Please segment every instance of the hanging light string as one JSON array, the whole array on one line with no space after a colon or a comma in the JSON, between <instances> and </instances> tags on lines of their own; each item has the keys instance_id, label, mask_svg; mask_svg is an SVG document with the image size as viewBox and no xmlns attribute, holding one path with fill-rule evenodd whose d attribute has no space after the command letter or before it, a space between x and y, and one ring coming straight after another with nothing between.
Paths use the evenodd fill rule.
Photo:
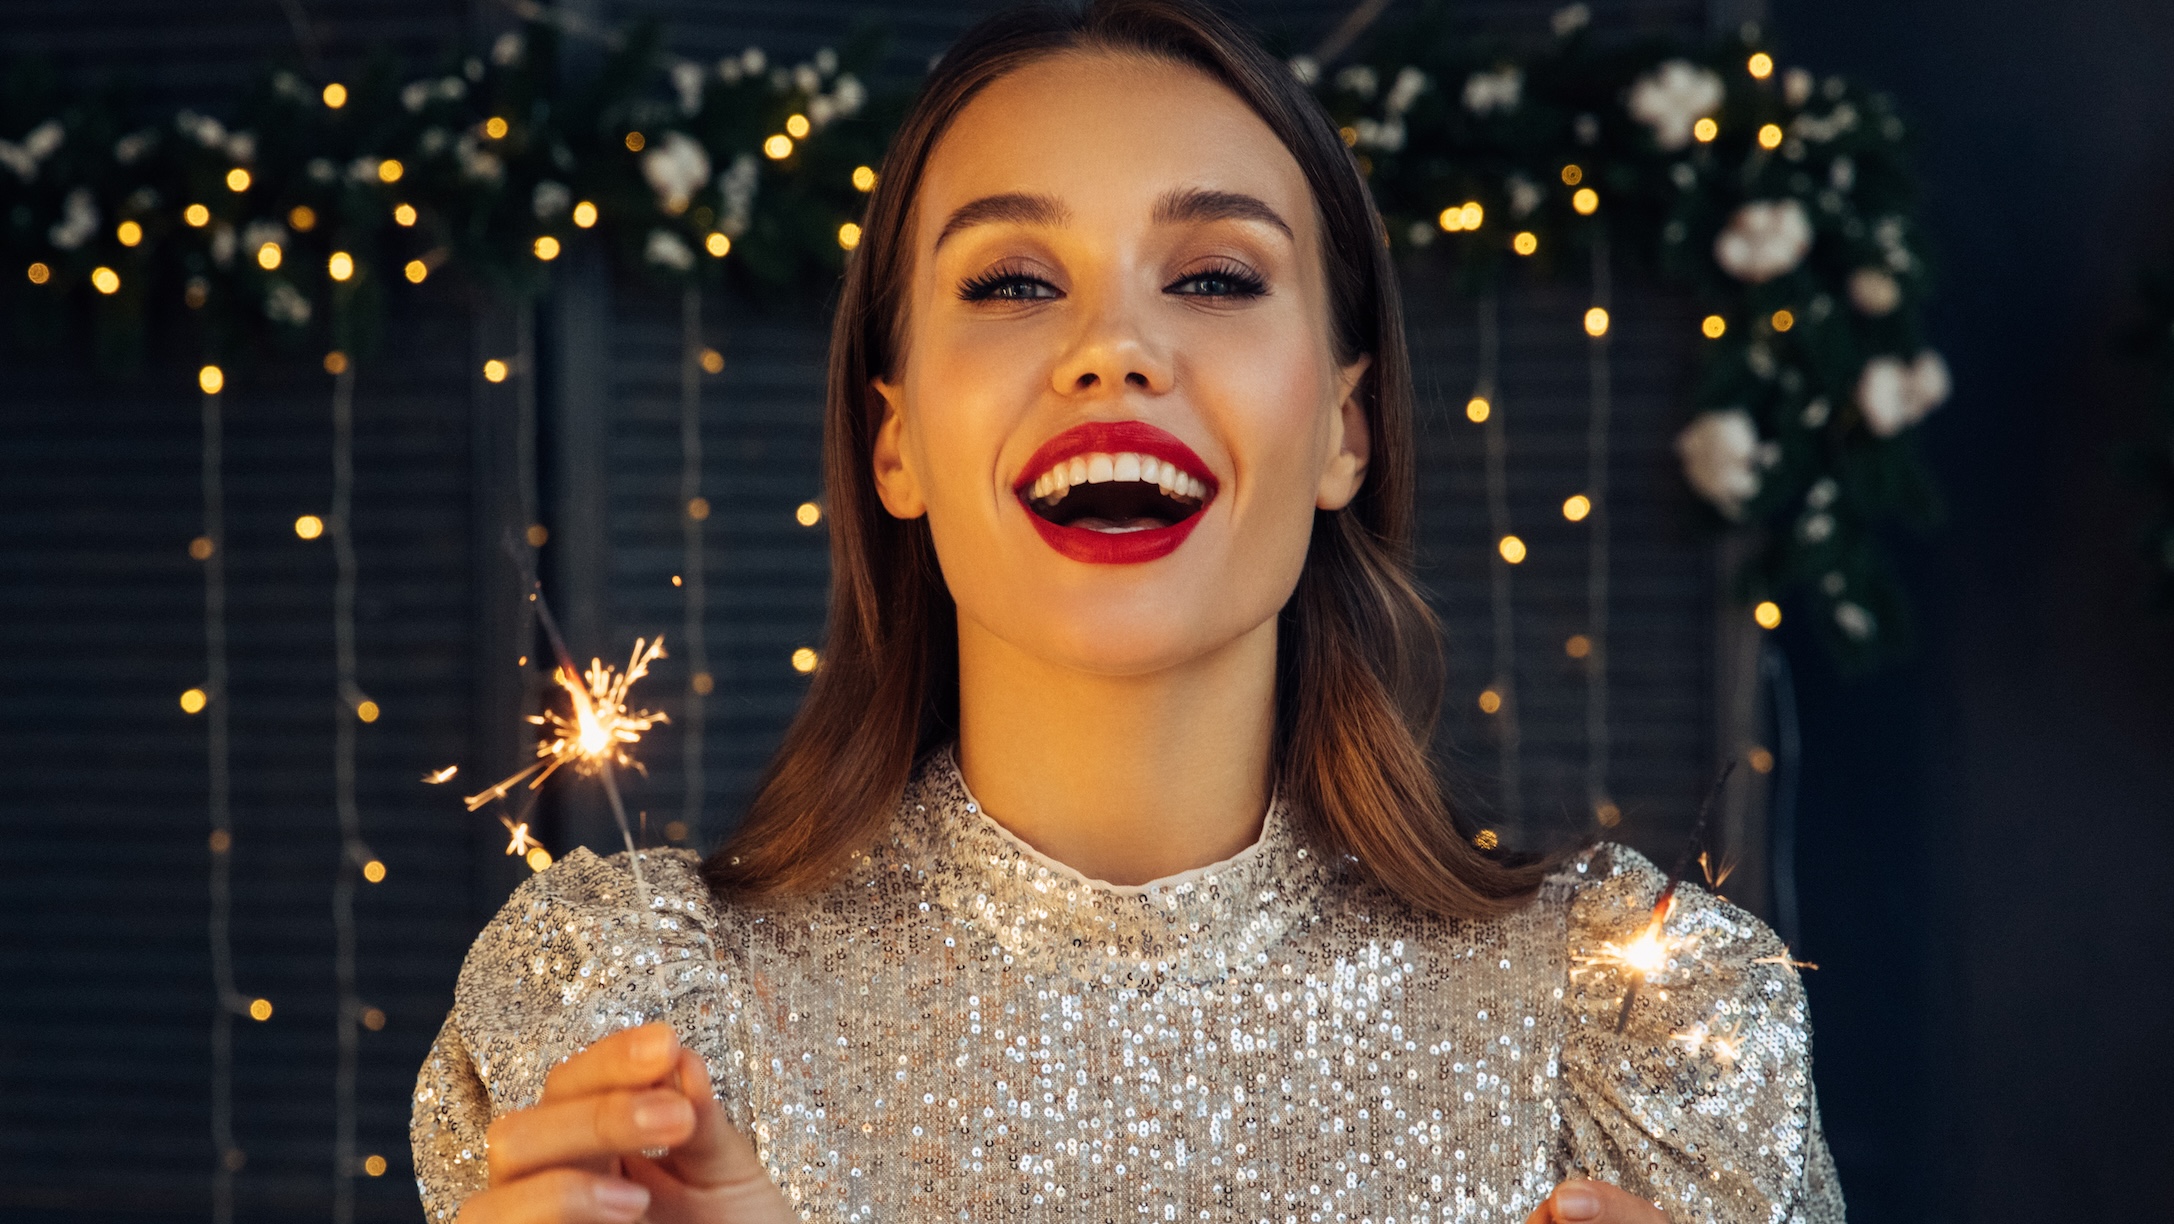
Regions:
<instances>
[{"instance_id":1,"label":"hanging light string","mask_svg":"<svg viewBox=\"0 0 2174 1224\"><path fill-rule=\"evenodd\" d=\"M375 721L379 708L362 692L357 681L355 608L358 565L352 539L353 431L354 365L343 354L326 363L334 374L332 406L332 496L328 527L335 554L334 628L336 667L334 761L335 805L342 846L333 888L332 911L336 940L335 972L337 991L336 1028L338 1057L335 1081L335 1135L333 1149L333 1224L352 1224L355 1210L354 1178L357 1172L357 1082L363 1006L357 994L355 898L358 876L374 884L384 879L385 869L362 840L356 790L357 723Z\"/></svg>"},{"instance_id":2,"label":"hanging light string","mask_svg":"<svg viewBox=\"0 0 2174 1224\"><path fill-rule=\"evenodd\" d=\"M1501 816L1513 831L1522 827L1521 728L1516 676L1512 565L1499 544L1512 536L1508 493L1506 423L1498 396L1500 341L1498 299L1491 292L1477 302L1478 372L1472 400L1467 407L1467 417L1484 412L1485 478L1491 537L1498 545L1490 550L1490 582L1493 628L1493 715L1496 720Z\"/></svg>"},{"instance_id":3,"label":"hanging light string","mask_svg":"<svg viewBox=\"0 0 2174 1224\"><path fill-rule=\"evenodd\" d=\"M1586 707L1588 812L1606 828L1619 822L1620 812L1609 791L1611 739L1609 721L1608 655L1610 555L1608 476L1611 413L1610 316L1612 292L1609 249L1604 229L1595 234L1591 254L1593 305L1587 314L1589 393L1588 460L1588 637Z\"/></svg>"},{"instance_id":4,"label":"hanging light string","mask_svg":"<svg viewBox=\"0 0 2174 1224\"><path fill-rule=\"evenodd\" d=\"M706 699L714 686L706 650L706 589L704 531L709 505L701 495L702 443L700 412L701 378L707 364L713 362L722 369L721 357L706 350L701 342L701 297L699 289L688 287L682 297L683 347L681 367L681 432L682 464L680 490L684 538L683 579L685 596L682 638L688 661L688 687L681 731L683 760L682 837L699 845L706 782L704 753Z\"/></svg>"},{"instance_id":5,"label":"hanging light string","mask_svg":"<svg viewBox=\"0 0 2174 1224\"><path fill-rule=\"evenodd\" d=\"M207 364L198 372L201 391L201 485L203 505L203 531L190 550L204 565L206 667L203 711L207 713L207 757L209 832L208 936L214 995L210 1040L212 1069L210 1130L213 1147L212 1224L232 1224L234 1217L234 1183L245 1158L233 1130L233 1021L237 1015L249 1014L251 1003L235 987L231 937L231 866L233 839L230 783L223 472L222 370Z\"/></svg>"}]
</instances>

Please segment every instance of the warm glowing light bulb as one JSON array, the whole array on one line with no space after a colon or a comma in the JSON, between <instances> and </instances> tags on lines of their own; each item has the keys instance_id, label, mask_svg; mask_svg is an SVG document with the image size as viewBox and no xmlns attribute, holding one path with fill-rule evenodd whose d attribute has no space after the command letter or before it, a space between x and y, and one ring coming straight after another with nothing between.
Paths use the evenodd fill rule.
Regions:
<instances>
[{"instance_id":1,"label":"warm glowing light bulb","mask_svg":"<svg viewBox=\"0 0 2174 1224\"><path fill-rule=\"evenodd\" d=\"M1596 338L1604 336L1609 329L1610 319L1608 311L1604 308L1596 306L1589 309L1584 315L1584 327L1588 335Z\"/></svg>"},{"instance_id":2,"label":"warm glowing light bulb","mask_svg":"<svg viewBox=\"0 0 2174 1224\"><path fill-rule=\"evenodd\" d=\"M1574 195L1572 201L1573 209L1580 215L1590 216L1599 208L1599 196L1595 190L1589 187L1579 189Z\"/></svg>"},{"instance_id":3,"label":"warm glowing light bulb","mask_svg":"<svg viewBox=\"0 0 2174 1224\"><path fill-rule=\"evenodd\" d=\"M334 82L324 86L321 96L325 106L331 109L340 109L347 103L349 95L347 87L340 83Z\"/></svg>"},{"instance_id":4,"label":"warm glowing light bulb","mask_svg":"<svg viewBox=\"0 0 2174 1224\"><path fill-rule=\"evenodd\" d=\"M496 358L487 360L483 365L482 370L483 377L488 381L495 384L504 382L509 375L509 367L505 361Z\"/></svg>"},{"instance_id":5,"label":"warm glowing light bulb","mask_svg":"<svg viewBox=\"0 0 2174 1224\"><path fill-rule=\"evenodd\" d=\"M1520 564L1526 559L1528 552L1526 544L1517 535L1504 535L1498 543L1498 552L1507 563L1514 565Z\"/></svg>"},{"instance_id":6,"label":"warm glowing light bulb","mask_svg":"<svg viewBox=\"0 0 2174 1224\"><path fill-rule=\"evenodd\" d=\"M410 283L419 284L425 280L429 273L429 268L421 259L409 260L404 266L403 271L404 276Z\"/></svg>"},{"instance_id":7,"label":"warm glowing light bulb","mask_svg":"<svg viewBox=\"0 0 2174 1224\"><path fill-rule=\"evenodd\" d=\"M318 516L310 514L300 515L294 522L293 528L296 535L302 540L315 540L323 534L325 526L323 520Z\"/></svg>"},{"instance_id":8,"label":"warm glowing light bulb","mask_svg":"<svg viewBox=\"0 0 2174 1224\"><path fill-rule=\"evenodd\" d=\"M1755 622L1763 629L1772 630L1778 628L1782 621L1782 610L1776 601L1764 600L1755 605L1753 612Z\"/></svg>"},{"instance_id":9,"label":"warm glowing light bulb","mask_svg":"<svg viewBox=\"0 0 2174 1224\"><path fill-rule=\"evenodd\" d=\"M388 158L380 161L376 169L377 176L381 182L389 184L397 182L404 176L405 169L403 164L397 159Z\"/></svg>"},{"instance_id":10,"label":"warm glowing light bulb","mask_svg":"<svg viewBox=\"0 0 2174 1224\"><path fill-rule=\"evenodd\" d=\"M246 168L236 167L229 170L225 177L225 183L232 192L238 193L245 192L251 186L252 176Z\"/></svg>"},{"instance_id":11,"label":"warm glowing light bulb","mask_svg":"<svg viewBox=\"0 0 2174 1224\"><path fill-rule=\"evenodd\" d=\"M1500 837L1494 829L1482 829L1474 836L1473 841L1474 846L1483 851L1490 851L1496 849L1500 843Z\"/></svg>"},{"instance_id":12,"label":"warm glowing light bulb","mask_svg":"<svg viewBox=\"0 0 2174 1224\"><path fill-rule=\"evenodd\" d=\"M1574 494L1565 500L1562 507L1562 512L1566 520L1579 523L1589 516L1593 505L1585 494Z\"/></svg>"},{"instance_id":13,"label":"warm glowing light bulb","mask_svg":"<svg viewBox=\"0 0 2174 1224\"><path fill-rule=\"evenodd\" d=\"M353 276L355 268L353 257L345 251L335 251L329 257L327 263L328 274L333 280L341 282L347 281Z\"/></svg>"},{"instance_id":14,"label":"warm glowing light bulb","mask_svg":"<svg viewBox=\"0 0 2174 1224\"><path fill-rule=\"evenodd\" d=\"M186 224L195 228L202 228L209 224L210 218L209 208L200 203L192 203L183 210L183 217Z\"/></svg>"},{"instance_id":15,"label":"warm glowing light bulb","mask_svg":"<svg viewBox=\"0 0 2174 1224\"><path fill-rule=\"evenodd\" d=\"M797 140L806 138L811 129L810 120L803 114L796 113L789 116L784 124L787 134Z\"/></svg>"},{"instance_id":16,"label":"warm glowing light bulb","mask_svg":"<svg viewBox=\"0 0 2174 1224\"><path fill-rule=\"evenodd\" d=\"M873 190L877 180L877 174L870 166L862 165L855 168L851 176L852 185L858 190L865 193Z\"/></svg>"},{"instance_id":17,"label":"warm glowing light bulb","mask_svg":"<svg viewBox=\"0 0 2174 1224\"><path fill-rule=\"evenodd\" d=\"M90 279L93 286L100 294L111 295L117 292L121 286L121 279L116 271L107 266L99 266L93 269Z\"/></svg>"},{"instance_id":18,"label":"warm glowing light bulb","mask_svg":"<svg viewBox=\"0 0 2174 1224\"><path fill-rule=\"evenodd\" d=\"M686 512L689 518L696 521L705 521L710 516L711 510L710 504L706 498L698 496L689 500L686 505Z\"/></svg>"},{"instance_id":19,"label":"warm glowing light bulb","mask_svg":"<svg viewBox=\"0 0 2174 1224\"><path fill-rule=\"evenodd\" d=\"M1565 655L1573 659L1584 659L1590 656L1592 649L1592 643L1590 638L1583 634L1576 634L1566 639L1564 646Z\"/></svg>"},{"instance_id":20,"label":"warm glowing light bulb","mask_svg":"<svg viewBox=\"0 0 2174 1224\"><path fill-rule=\"evenodd\" d=\"M199 387L206 394L217 394L222 391L224 382L223 370L219 366L207 364L199 369Z\"/></svg>"},{"instance_id":21,"label":"warm glowing light bulb","mask_svg":"<svg viewBox=\"0 0 2174 1224\"><path fill-rule=\"evenodd\" d=\"M116 231L117 240L125 247L133 248L141 243L143 235L141 224L133 220L125 220L118 225Z\"/></svg>"},{"instance_id":22,"label":"warm glowing light bulb","mask_svg":"<svg viewBox=\"0 0 2174 1224\"><path fill-rule=\"evenodd\" d=\"M1512 243L1512 248L1515 253L1521 256L1531 256L1536 252L1539 244L1537 235L1530 231L1521 231L1514 236Z\"/></svg>"},{"instance_id":23,"label":"warm glowing light bulb","mask_svg":"<svg viewBox=\"0 0 2174 1224\"><path fill-rule=\"evenodd\" d=\"M574 224L579 228L591 228L596 224L599 216L597 206L591 201L584 200L576 203L571 214Z\"/></svg>"},{"instance_id":24,"label":"warm glowing light bulb","mask_svg":"<svg viewBox=\"0 0 2174 1224\"><path fill-rule=\"evenodd\" d=\"M1483 713L1492 715L1500 711L1503 704L1503 699L1500 693L1491 687L1482 691L1477 700L1478 707Z\"/></svg>"},{"instance_id":25,"label":"warm glowing light bulb","mask_svg":"<svg viewBox=\"0 0 2174 1224\"><path fill-rule=\"evenodd\" d=\"M188 547L188 553L191 558L198 561L208 560L215 550L215 544L210 536L199 536L192 539Z\"/></svg>"},{"instance_id":26,"label":"warm glowing light bulb","mask_svg":"<svg viewBox=\"0 0 2174 1224\"><path fill-rule=\"evenodd\" d=\"M378 720L381 715L381 710L378 704L373 700L365 699L356 704L355 711L359 720L365 723L373 723Z\"/></svg>"},{"instance_id":27,"label":"warm glowing light bulb","mask_svg":"<svg viewBox=\"0 0 2174 1224\"><path fill-rule=\"evenodd\" d=\"M28 266L26 273L30 282L36 285L46 284L51 278L51 268L43 262L33 262Z\"/></svg>"},{"instance_id":28,"label":"warm glowing light bulb","mask_svg":"<svg viewBox=\"0 0 2174 1224\"><path fill-rule=\"evenodd\" d=\"M1783 129L1777 124L1770 123L1760 126L1757 135L1757 141L1761 147L1770 150L1778 148L1782 144L1784 137Z\"/></svg>"},{"instance_id":29,"label":"warm glowing light bulb","mask_svg":"<svg viewBox=\"0 0 2174 1224\"><path fill-rule=\"evenodd\" d=\"M273 1013L273 1006L268 999L256 998L248 1005L248 1013L252 1019L261 1022L269 1020Z\"/></svg>"},{"instance_id":30,"label":"warm glowing light bulb","mask_svg":"<svg viewBox=\"0 0 2174 1224\"><path fill-rule=\"evenodd\" d=\"M395 223L403 227L411 227L416 224L418 217L417 211L411 204L401 203L395 206L393 213Z\"/></svg>"},{"instance_id":31,"label":"warm glowing light bulb","mask_svg":"<svg viewBox=\"0 0 2174 1224\"><path fill-rule=\"evenodd\" d=\"M1583 179L1583 172L1582 167L1576 164L1566 164L1562 169L1560 175L1562 183L1567 186L1577 186Z\"/></svg>"},{"instance_id":32,"label":"warm glowing light bulb","mask_svg":"<svg viewBox=\"0 0 2174 1224\"><path fill-rule=\"evenodd\" d=\"M710 672L696 672L690 679L690 686L694 693L701 696L708 696L714 691L715 683L714 677Z\"/></svg>"},{"instance_id":33,"label":"warm glowing light bulb","mask_svg":"<svg viewBox=\"0 0 2174 1224\"><path fill-rule=\"evenodd\" d=\"M1775 764L1774 754L1763 746L1755 746L1746 751L1746 759L1755 773L1766 774L1772 772Z\"/></svg>"},{"instance_id":34,"label":"warm glowing light bulb","mask_svg":"<svg viewBox=\"0 0 2174 1224\"><path fill-rule=\"evenodd\" d=\"M388 1165L386 1160L382 1155L370 1154L363 1162L363 1168L366 1174L371 1177L380 1177L387 1171Z\"/></svg>"},{"instance_id":35,"label":"warm glowing light bulb","mask_svg":"<svg viewBox=\"0 0 2174 1224\"><path fill-rule=\"evenodd\" d=\"M290 227L300 232L307 232L315 228L318 218L314 209L306 205L297 205L287 214Z\"/></svg>"},{"instance_id":36,"label":"warm glowing light bulb","mask_svg":"<svg viewBox=\"0 0 2174 1224\"><path fill-rule=\"evenodd\" d=\"M1461 206L1460 211L1463 227L1467 231L1475 230L1481 227L1484 217L1484 209L1477 201L1469 201Z\"/></svg>"},{"instance_id":37,"label":"warm glowing light bulb","mask_svg":"<svg viewBox=\"0 0 2174 1224\"><path fill-rule=\"evenodd\" d=\"M841 248L849 251L857 248L861 240L862 230L858 224L853 222L846 222L840 226L837 235L837 241Z\"/></svg>"},{"instance_id":38,"label":"warm glowing light bulb","mask_svg":"<svg viewBox=\"0 0 2174 1224\"><path fill-rule=\"evenodd\" d=\"M549 852L542 847L538 846L527 851L524 860L532 872L540 873L550 867L553 861Z\"/></svg>"},{"instance_id":39,"label":"warm glowing light bulb","mask_svg":"<svg viewBox=\"0 0 2174 1224\"><path fill-rule=\"evenodd\" d=\"M208 704L208 696L205 690L193 687L186 690L180 695L179 704L184 713L194 715L204 710Z\"/></svg>"},{"instance_id":40,"label":"warm glowing light bulb","mask_svg":"<svg viewBox=\"0 0 2174 1224\"><path fill-rule=\"evenodd\" d=\"M503 117L493 116L487 119L484 124L485 135L493 139L502 139L509 133L509 125Z\"/></svg>"},{"instance_id":41,"label":"warm glowing light bulb","mask_svg":"<svg viewBox=\"0 0 2174 1224\"><path fill-rule=\"evenodd\" d=\"M1452 206L1442 210L1438 218L1439 227L1446 232L1458 232L1465 228L1462 210L1459 206Z\"/></svg>"},{"instance_id":42,"label":"warm glowing light bulb","mask_svg":"<svg viewBox=\"0 0 2174 1224\"><path fill-rule=\"evenodd\" d=\"M722 258L729 254L732 245L731 238L724 233L712 231L705 239L704 244L705 250L713 257Z\"/></svg>"},{"instance_id":43,"label":"warm glowing light bulb","mask_svg":"<svg viewBox=\"0 0 2174 1224\"><path fill-rule=\"evenodd\" d=\"M256 260L261 268L268 271L278 269L283 258L283 251L279 243L273 242L266 242L259 247L256 256Z\"/></svg>"},{"instance_id":44,"label":"warm glowing light bulb","mask_svg":"<svg viewBox=\"0 0 2174 1224\"><path fill-rule=\"evenodd\" d=\"M706 348L701 352L699 360L701 367L706 373L713 375L721 373L725 367L725 359L722 353L714 348Z\"/></svg>"},{"instance_id":45,"label":"warm glowing light bulb","mask_svg":"<svg viewBox=\"0 0 2174 1224\"><path fill-rule=\"evenodd\" d=\"M795 671L804 674L813 672L819 665L819 654L812 648L802 647L795 650L791 656L791 664Z\"/></svg>"},{"instance_id":46,"label":"warm glowing light bulb","mask_svg":"<svg viewBox=\"0 0 2174 1224\"><path fill-rule=\"evenodd\" d=\"M644 134L639 131L629 131L624 138L624 145L629 152L641 152L647 143Z\"/></svg>"},{"instance_id":47,"label":"warm glowing light bulb","mask_svg":"<svg viewBox=\"0 0 2174 1224\"><path fill-rule=\"evenodd\" d=\"M1491 414L1491 403L1484 396L1474 396L1468 402L1465 409L1468 420L1474 423L1484 423Z\"/></svg>"},{"instance_id":48,"label":"warm glowing light bulb","mask_svg":"<svg viewBox=\"0 0 2174 1224\"><path fill-rule=\"evenodd\" d=\"M800 504L795 510L795 519L802 527L813 527L821 521L822 513L820 505L812 500Z\"/></svg>"},{"instance_id":49,"label":"warm glowing light bulb","mask_svg":"<svg viewBox=\"0 0 2174 1224\"><path fill-rule=\"evenodd\" d=\"M1705 316L1701 323L1701 331L1708 339L1717 339L1722 337L1727 329L1727 323L1723 316L1716 314Z\"/></svg>"},{"instance_id":50,"label":"warm glowing light bulb","mask_svg":"<svg viewBox=\"0 0 2174 1224\"><path fill-rule=\"evenodd\" d=\"M764 141L763 150L766 156L773 160L782 160L792 154L793 142L789 136L782 134L776 134L769 137Z\"/></svg>"},{"instance_id":51,"label":"warm glowing light bulb","mask_svg":"<svg viewBox=\"0 0 2174 1224\"><path fill-rule=\"evenodd\" d=\"M349 364L348 357L342 350L332 350L327 353L323 360L323 367L328 374L338 375L344 373L348 368Z\"/></svg>"},{"instance_id":52,"label":"warm glowing light bulb","mask_svg":"<svg viewBox=\"0 0 2174 1224\"><path fill-rule=\"evenodd\" d=\"M535 239L532 250L537 259L548 262L556 259L561 251L561 244L555 236L544 235Z\"/></svg>"},{"instance_id":53,"label":"warm glowing light bulb","mask_svg":"<svg viewBox=\"0 0 2174 1224\"><path fill-rule=\"evenodd\" d=\"M1770 321L1774 330L1778 332L1786 332L1792 329L1796 320L1793 312L1787 309L1781 309L1774 312Z\"/></svg>"},{"instance_id":54,"label":"warm glowing light bulb","mask_svg":"<svg viewBox=\"0 0 2174 1224\"><path fill-rule=\"evenodd\" d=\"M1718 123L1710 117L1698 119L1694 125L1693 134L1695 139L1702 143L1709 143L1718 137Z\"/></svg>"},{"instance_id":55,"label":"warm glowing light bulb","mask_svg":"<svg viewBox=\"0 0 2174 1224\"><path fill-rule=\"evenodd\" d=\"M371 859L362 866L362 875L366 881L374 884L382 882L386 878L387 872L386 866L381 860Z\"/></svg>"},{"instance_id":56,"label":"warm glowing light bulb","mask_svg":"<svg viewBox=\"0 0 2174 1224\"><path fill-rule=\"evenodd\" d=\"M1751 55L1747 62L1747 70L1753 78L1763 80L1771 76L1775 65L1771 55L1762 51Z\"/></svg>"}]
</instances>

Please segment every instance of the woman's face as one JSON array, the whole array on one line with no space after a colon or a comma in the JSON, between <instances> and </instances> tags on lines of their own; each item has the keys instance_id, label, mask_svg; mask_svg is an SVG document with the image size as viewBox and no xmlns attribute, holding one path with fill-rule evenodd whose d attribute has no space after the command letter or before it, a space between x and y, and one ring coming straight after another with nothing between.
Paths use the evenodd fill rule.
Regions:
<instances>
[{"instance_id":1,"label":"woman's face","mask_svg":"<svg viewBox=\"0 0 2174 1224\"><path fill-rule=\"evenodd\" d=\"M879 495L895 516L927 515L946 582L966 623L1052 665L1110 675L1137 675L1179 666L1271 625L1301 573L1315 509L1344 507L1364 476L1367 429L1354 395L1365 361L1341 366L1333 349L1321 237L1309 188L1295 159L1266 125L1229 90L1195 70L1145 58L1084 52L1043 59L991 85L962 111L928 160L907 235L913 246L902 359L876 387L888 410L874 456Z\"/></svg>"}]
</instances>

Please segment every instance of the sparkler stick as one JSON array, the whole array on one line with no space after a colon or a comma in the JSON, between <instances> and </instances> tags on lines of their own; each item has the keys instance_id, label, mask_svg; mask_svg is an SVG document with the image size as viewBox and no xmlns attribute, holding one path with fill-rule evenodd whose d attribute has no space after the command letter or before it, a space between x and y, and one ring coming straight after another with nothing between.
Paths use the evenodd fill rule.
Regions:
<instances>
[{"instance_id":1,"label":"sparkler stick","mask_svg":"<svg viewBox=\"0 0 2174 1224\"><path fill-rule=\"evenodd\" d=\"M1674 906L1675 896L1697 854L1709 822L1713 806L1738 764L1733 758L1723 767L1708 794L1692 831L1663 889L1656 899L1645 931L1624 950L1623 961L1632 973L1615 1025L1617 1034L1625 1032L1632 1008L1647 974L1665 964L1669 950L1662 933L1664 925Z\"/></svg>"}]
</instances>

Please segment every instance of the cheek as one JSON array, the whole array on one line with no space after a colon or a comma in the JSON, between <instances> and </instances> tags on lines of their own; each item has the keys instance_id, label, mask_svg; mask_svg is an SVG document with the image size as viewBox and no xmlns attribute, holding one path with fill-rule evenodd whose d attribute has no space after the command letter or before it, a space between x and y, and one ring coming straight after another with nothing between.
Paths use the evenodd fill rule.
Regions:
<instances>
[{"instance_id":1,"label":"cheek","mask_svg":"<svg viewBox=\"0 0 2174 1224\"><path fill-rule=\"evenodd\" d=\"M1277 320L1277 325L1246 329L1197 348L1195 382L1226 441L1238 479L1239 513L1251 518L1266 514L1280 521L1296 515L1310 520L1319 476L1326 459L1334 381L1334 365L1313 329L1296 320Z\"/></svg>"}]
</instances>

